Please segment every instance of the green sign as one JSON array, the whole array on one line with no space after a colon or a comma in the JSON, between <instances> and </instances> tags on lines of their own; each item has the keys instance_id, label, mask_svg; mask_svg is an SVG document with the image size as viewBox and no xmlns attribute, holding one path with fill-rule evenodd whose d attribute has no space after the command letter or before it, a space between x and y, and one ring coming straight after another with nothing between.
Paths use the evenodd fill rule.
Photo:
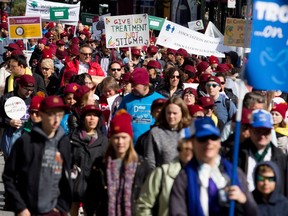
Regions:
<instances>
[{"instance_id":1,"label":"green sign","mask_svg":"<svg viewBox=\"0 0 288 216\"><path fill-rule=\"evenodd\" d=\"M162 18L148 15L150 16L148 16L149 22L148 20L149 25L149 29L151 29L161 31L161 29L165 20L166 19Z\"/></svg>"},{"instance_id":2,"label":"green sign","mask_svg":"<svg viewBox=\"0 0 288 216\"><path fill-rule=\"evenodd\" d=\"M83 25L87 25L92 26L93 20L94 17L99 15L95 14L85 13L82 13L81 16L81 21Z\"/></svg>"},{"instance_id":3,"label":"green sign","mask_svg":"<svg viewBox=\"0 0 288 216\"><path fill-rule=\"evenodd\" d=\"M68 9L68 7L50 7L50 20L54 20L67 19L69 18Z\"/></svg>"}]
</instances>

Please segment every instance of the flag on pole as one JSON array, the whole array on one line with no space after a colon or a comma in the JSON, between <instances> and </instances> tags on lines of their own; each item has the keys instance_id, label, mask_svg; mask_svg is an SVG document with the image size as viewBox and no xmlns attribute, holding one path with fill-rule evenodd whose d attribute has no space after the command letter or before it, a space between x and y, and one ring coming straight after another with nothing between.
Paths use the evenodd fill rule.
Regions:
<instances>
[{"instance_id":1,"label":"flag on pole","mask_svg":"<svg viewBox=\"0 0 288 216\"><path fill-rule=\"evenodd\" d=\"M255 0L253 6L252 36L251 37L251 53L248 58L248 62L245 75L249 85L253 86L255 89L268 90L281 90L288 93L288 18L288 5L287 0Z\"/></svg>"}]
</instances>

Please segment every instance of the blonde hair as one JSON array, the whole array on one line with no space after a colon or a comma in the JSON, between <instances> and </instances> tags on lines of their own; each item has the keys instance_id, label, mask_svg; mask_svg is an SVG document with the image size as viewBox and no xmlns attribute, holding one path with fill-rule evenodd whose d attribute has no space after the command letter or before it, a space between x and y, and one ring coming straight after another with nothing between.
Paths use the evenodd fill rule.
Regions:
<instances>
[{"instance_id":1,"label":"blonde hair","mask_svg":"<svg viewBox=\"0 0 288 216\"><path fill-rule=\"evenodd\" d=\"M131 138L130 140L129 147L127 151L123 160L123 162L125 165L135 161L136 163L138 160L138 156L134 148L133 140L131 136L129 137ZM113 146L113 136L109 139L109 143L107 149L107 150L104 157L104 161L107 165L108 159L110 157L112 157L114 159L116 158L116 154L114 149Z\"/></svg>"},{"instance_id":2,"label":"blonde hair","mask_svg":"<svg viewBox=\"0 0 288 216\"><path fill-rule=\"evenodd\" d=\"M53 74L54 72L54 63L52 59L51 59L46 58L42 60L41 63L41 67L46 67L51 69Z\"/></svg>"}]
</instances>

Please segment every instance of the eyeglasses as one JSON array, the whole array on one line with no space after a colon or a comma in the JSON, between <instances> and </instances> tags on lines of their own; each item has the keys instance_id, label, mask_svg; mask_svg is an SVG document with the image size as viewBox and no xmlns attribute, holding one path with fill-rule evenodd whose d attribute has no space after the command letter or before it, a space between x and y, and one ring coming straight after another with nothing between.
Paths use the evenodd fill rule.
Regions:
<instances>
[{"instance_id":1,"label":"eyeglasses","mask_svg":"<svg viewBox=\"0 0 288 216\"><path fill-rule=\"evenodd\" d=\"M33 115L39 115L39 111L33 110L32 110L28 112L30 113L28 114Z\"/></svg>"},{"instance_id":2,"label":"eyeglasses","mask_svg":"<svg viewBox=\"0 0 288 216\"><path fill-rule=\"evenodd\" d=\"M48 71L50 68L48 68L42 67L42 70Z\"/></svg>"},{"instance_id":3,"label":"eyeglasses","mask_svg":"<svg viewBox=\"0 0 288 216\"><path fill-rule=\"evenodd\" d=\"M209 141L207 140L211 140L215 141L219 139L219 137L215 135L209 135L211 136L206 136L198 138L195 139L199 142L204 142L202 143Z\"/></svg>"},{"instance_id":4,"label":"eyeglasses","mask_svg":"<svg viewBox=\"0 0 288 216\"><path fill-rule=\"evenodd\" d=\"M33 92L34 90L34 88L23 87L23 88L26 92L30 92L28 91Z\"/></svg>"},{"instance_id":5,"label":"eyeglasses","mask_svg":"<svg viewBox=\"0 0 288 216\"><path fill-rule=\"evenodd\" d=\"M179 79L180 78L179 74L178 76L171 76L170 79L174 79L173 78Z\"/></svg>"},{"instance_id":6,"label":"eyeglasses","mask_svg":"<svg viewBox=\"0 0 288 216\"><path fill-rule=\"evenodd\" d=\"M121 71L121 68L111 68L111 71Z\"/></svg>"},{"instance_id":7,"label":"eyeglasses","mask_svg":"<svg viewBox=\"0 0 288 216\"><path fill-rule=\"evenodd\" d=\"M270 182L275 182L276 181L276 177L274 176L267 176L257 175L257 181L262 181L260 182L267 180Z\"/></svg>"},{"instance_id":8,"label":"eyeglasses","mask_svg":"<svg viewBox=\"0 0 288 216\"><path fill-rule=\"evenodd\" d=\"M209 87L217 88L216 87L220 85L218 84L210 84L208 83L204 86Z\"/></svg>"},{"instance_id":9,"label":"eyeglasses","mask_svg":"<svg viewBox=\"0 0 288 216\"><path fill-rule=\"evenodd\" d=\"M91 56L93 54L91 53L82 53L81 51L81 54L87 56Z\"/></svg>"},{"instance_id":10,"label":"eyeglasses","mask_svg":"<svg viewBox=\"0 0 288 216\"><path fill-rule=\"evenodd\" d=\"M225 83L226 82L221 82L221 85L224 85Z\"/></svg>"}]
</instances>

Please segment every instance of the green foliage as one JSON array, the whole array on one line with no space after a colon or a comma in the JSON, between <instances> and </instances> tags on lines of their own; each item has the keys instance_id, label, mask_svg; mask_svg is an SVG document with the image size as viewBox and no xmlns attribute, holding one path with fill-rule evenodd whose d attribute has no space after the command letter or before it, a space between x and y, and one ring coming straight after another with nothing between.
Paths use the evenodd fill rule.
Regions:
<instances>
[{"instance_id":1,"label":"green foliage","mask_svg":"<svg viewBox=\"0 0 288 216\"><path fill-rule=\"evenodd\" d=\"M12 3L11 16L23 16L25 15L26 5L26 0L16 0Z\"/></svg>"}]
</instances>

